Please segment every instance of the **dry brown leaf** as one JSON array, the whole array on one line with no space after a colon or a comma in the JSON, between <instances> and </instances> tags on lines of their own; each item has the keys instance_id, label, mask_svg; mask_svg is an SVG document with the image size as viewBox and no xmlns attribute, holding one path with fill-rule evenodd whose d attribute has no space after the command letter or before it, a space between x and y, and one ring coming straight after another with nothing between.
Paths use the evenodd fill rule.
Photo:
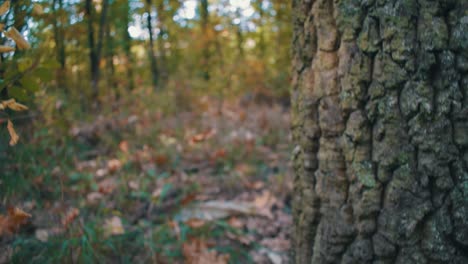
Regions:
<instances>
[{"instance_id":1,"label":"dry brown leaf","mask_svg":"<svg viewBox=\"0 0 468 264\"><path fill-rule=\"evenodd\" d=\"M5 15L3 14L7 13L10 8L10 1L5 1L0 7L0 16Z\"/></svg>"},{"instance_id":2,"label":"dry brown leaf","mask_svg":"<svg viewBox=\"0 0 468 264\"><path fill-rule=\"evenodd\" d=\"M15 27L11 27L7 30L9 31L4 31L5 36L13 40L16 44L18 48L18 49L23 50L29 49L31 47L29 43L27 41Z\"/></svg>"},{"instance_id":3,"label":"dry brown leaf","mask_svg":"<svg viewBox=\"0 0 468 264\"><path fill-rule=\"evenodd\" d=\"M112 159L108 161L107 166L108 169L110 173L113 173L121 169L122 165L122 163L118 160L116 159Z\"/></svg>"},{"instance_id":4,"label":"dry brown leaf","mask_svg":"<svg viewBox=\"0 0 468 264\"><path fill-rule=\"evenodd\" d=\"M216 130L212 129L210 129L206 131L205 132L194 135L189 138L189 144L192 145L199 143L211 138L215 135L216 135Z\"/></svg>"},{"instance_id":5,"label":"dry brown leaf","mask_svg":"<svg viewBox=\"0 0 468 264\"><path fill-rule=\"evenodd\" d=\"M257 196L254 201L254 203L257 208L259 213L271 219L273 216L271 211L271 207L277 202L276 198L267 190L264 190L261 195Z\"/></svg>"},{"instance_id":6,"label":"dry brown leaf","mask_svg":"<svg viewBox=\"0 0 468 264\"><path fill-rule=\"evenodd\" d=\"M71 208L67 213L62 219L62 225L66 230L72 222L79 216L79 209L75 208Z\"/></svg>"},{"instance_id":7,"label":"dry brown leaf","mask_svg":"<svg viewBox=\"0 0 468 264\"><path fill-rule=\"evenodd\" d=\"M7 129L10 135L10 143L9 141L10 146L13 146L17 144L19 140L19 137L14 128L13 123L9 120L8 119L7 128Z\"/></svg>"},{"instance_id":8,"label":"dry brown leaf","mask_svg":"<svg viewBox=\"0 0 468 264\"><path fill-rule=\"evenodd\" d=\"M126 140L122 141L119 144L119 148L122 152L127 154L129 151L129 146L128 141L124 141Z\"/></svg>"},{"instance_id":9,"label":"dry brown leaf","mask_svg":"<svg viewBox=\"0 0 468 264\"><path fill-rule=\"evenodd\" d=\"M110 178L106 179L105 179L98 184L98 191L102 194L108 194L112 193L115 189L116 187L116 183L114 179Z\"/></svg>"},{"instance_id":10,"label":"dry brown leaf","mask_svg":"<svg viewBox=\"0 0 468 264\"><path fill-rule=\"evenodd\" d=\"M232 217L228 220L228 224L233 227L236 228L243 228L245 225L245 223L238 218L236 217Z\"/></svg>"},{"instance_id":11,"label":"dry brown leaf","mask_svg":"<svg viewBox=\"0 0 468 264\"><path fill-rule=\"evenodd\" d=\"M264 186L265 185L263 181L256 181L252 182L246 181L245 183L244 181L244 186L249 189L258 190L262 189Z\"/></svg>"},{"instance_id":12,"label":"dry brown leaf","mask_svg":"<svg viewBox=\"0 0 468 264\"><path fill-rule=\"evenodd\" d=\"M182 247L184 257L186 263L191 264L227 264L229 259L229 255L225 254L220 254L213 250L209 250L206 242L202 240L196 239L192 239L187 242L183 244L183 249Z\"/></svg>"},{"instance_id":13,"label":"dry brown leaf","mask_svg":"<svg viewBox=\"0 0 468 264\"><path fill-rule=\"evenodd\" d=\"M206 223L206 221L194 218L192 218L185 222L189 227L194 228L198 228L203 227Z\"/></svg>"},{"instance_id":14,"label":"dry brown leaf","mask_svg":"<svg viewBox=\"0 0 468 264\"><path fill-rule=\"evenodd\" d=\"M218 160L226 158L227 154L227 151L225 149L221 148L222 149L219 149L212 153L210 156L212 162L216 162Z\"/></svg>"},{"instance_id":15,"label":"dry brown leaf","mask_svg":"<svg viewBox=\"0 0 468 264\"><path fill-rule=\"evenodd\" d=\"M4 101L0 103L0 110L2 110L6 108L9 108L14 111L23 111L28 110L28 107L22 104L16 102L15 99L11 99Z\"/></svg>"},{"instance_id":16,"label":"dry brown leaf","mask_svg":"<svg viewBox=\"0 0 468 264\"><path fill-rule=\"evenodd\" d=\"M2 45L0 45L0 53L5 53L15 51L15 48L10 46Z\"/></svg>"},{"instance_id":17,"label":"dry brown leaf","mask_svg":"<svg viewBox=\"0 0 468 264\"><path fill-rule=\"evenodd\" d=\"M25 224L27 221L27 219L31 218L31 215L18 208L14 207L15 208L12 207L8 208L8 213L6 216L0 215L0 237L4 234L11 234L17 232L18 229L19 231L20 226Z\"/></svg>"},{"instance_id":18,"label":"dry brown leaf","mask_svg":"<svg viewBox=\"0 0 468 264\"><path fill-rule=\"evenodd\" d=\"M252 244L255 240L253 236L251 235L242 235L234 234L230 232L227 232L226 235L229 239L237 241L243 244L243 245L247 245L247 246Z\"/></svg>"},{"instance_id":19,"label":"dry brown leaf","mask_svg":"<svg viewBox=\"0 0 468 264\"><path fill-rule=\"evenodd\" d=\"M169 158L165 155L157 155L154 157L154 161L158 166L162 166L166 165L169 161Z\"/></svg>"}]
</instances>

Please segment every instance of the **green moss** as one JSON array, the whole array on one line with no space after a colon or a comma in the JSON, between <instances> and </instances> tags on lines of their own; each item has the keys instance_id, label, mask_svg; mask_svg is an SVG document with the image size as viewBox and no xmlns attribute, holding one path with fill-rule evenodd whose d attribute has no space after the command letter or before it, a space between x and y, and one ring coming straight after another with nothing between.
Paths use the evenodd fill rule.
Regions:
<instances>
[{"instance_id":1,"label":"green moss","mask_svg":"<svg viewBox=\"0 0 468 264\"><path fill-rule=\"evenodd\" d=\"M353 163L353 169L357 178L360 183L367 187L375 187L377 183L374 176L373 167L371 163L371 162L366 161L366 162L357 163Z\"/></svg>"}]
</instances>

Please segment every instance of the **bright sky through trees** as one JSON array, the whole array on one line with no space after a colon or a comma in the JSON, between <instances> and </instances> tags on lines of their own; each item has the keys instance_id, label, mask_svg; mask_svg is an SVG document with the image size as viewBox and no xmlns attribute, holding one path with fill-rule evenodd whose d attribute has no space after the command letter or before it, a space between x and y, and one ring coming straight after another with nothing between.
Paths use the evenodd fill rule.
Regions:
<instances>
[{"instance_id":1,"label":"bright sky through trees","mask_svg":"<svg viewBox=\"0 0 468 264\"><path fill-rule=\"evenodd\" d=\"M252 16L255 12L250 0L230 0L225 2L221 1L216 4L219 7L215 8L219 10L223 13L235 13L241 16L233 20L233 24L239 24L243 18L247 18ZM174 19L182 24L186 24L184 20L189 20L194 19L197 15L197 10L199 2L198 0L188 0L183 2L183 4L179 11L174 17ZM135 39L144 39L148 38L148 34L144 26L141 21L141 17L137 17L139 18L135 18L135 25L129 27L128 30L131 37Z\"/></svg>"}]
</instances>

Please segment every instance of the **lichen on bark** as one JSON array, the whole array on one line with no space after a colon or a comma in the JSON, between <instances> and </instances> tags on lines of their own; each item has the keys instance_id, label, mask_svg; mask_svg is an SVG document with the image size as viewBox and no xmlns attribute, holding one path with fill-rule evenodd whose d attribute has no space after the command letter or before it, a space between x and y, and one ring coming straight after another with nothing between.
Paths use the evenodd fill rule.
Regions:
<instances>
[{"instance_id":1,"label":"lichen on bark","mask_svg":"<svg viewBox=\"0 0 468 264\"><path fill-rule=\"evenodd\" d=\"M460 0L294 0L293 76L292 95L292 129L295 146L293 158L295 172L294 223L295 221L294 263L468 263L468 1Z\"/></svg>"}]
</instances>

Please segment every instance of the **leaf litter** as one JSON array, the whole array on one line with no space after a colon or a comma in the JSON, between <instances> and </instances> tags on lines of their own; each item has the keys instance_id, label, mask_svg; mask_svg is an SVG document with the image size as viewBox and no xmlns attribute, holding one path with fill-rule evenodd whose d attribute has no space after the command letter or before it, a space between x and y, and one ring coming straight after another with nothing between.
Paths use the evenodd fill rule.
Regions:
<instances>
[{"instance_id":1,"label":"leaf litter","mask_svg":"<svg viewBox=\"0 0 468 264\"><path fill-rule=\"evenodd\" d=\"M71 136L81 140L90 137L103 137L117 130L120 138L114 146L108 146L112 151L96 150L97 155L90 156L86 159L76 157L73 170L65 173L65 185L73 184L72 188L66 188L66 200L61 202L75 206L47 206L35 209L32 215L62 215L40 224L34 224L36 239L46 241L55 236L64 234L67 229L80 230L87 221L99 221L105 237L125 235L136 230L146 223L153 223L144 232L149 232L159 225L168 224L179 243L184 263L227 263L237 256L218 250L227 247L239 251L246 251L255 263L288 263L292 221L290 213L291 175L289 160L289 124L287 111L278 106L273 107L253 105L246 109L235 104L226 102L223 109L224 115L219 115L217 107L208 107L202 112L179 113L173 116L152 115L148 113L123 117L97 117L96 122L72 127ZM7 232L8 228L4 217L0 217L0 231ZM157 258L164 260L167 256L160 252ZM100 221L96 215L109 215ZM220 227L224 228L222 232L215 231ZM15 233L20 225L15 225Z\"/></svg>"}]
</instances>

